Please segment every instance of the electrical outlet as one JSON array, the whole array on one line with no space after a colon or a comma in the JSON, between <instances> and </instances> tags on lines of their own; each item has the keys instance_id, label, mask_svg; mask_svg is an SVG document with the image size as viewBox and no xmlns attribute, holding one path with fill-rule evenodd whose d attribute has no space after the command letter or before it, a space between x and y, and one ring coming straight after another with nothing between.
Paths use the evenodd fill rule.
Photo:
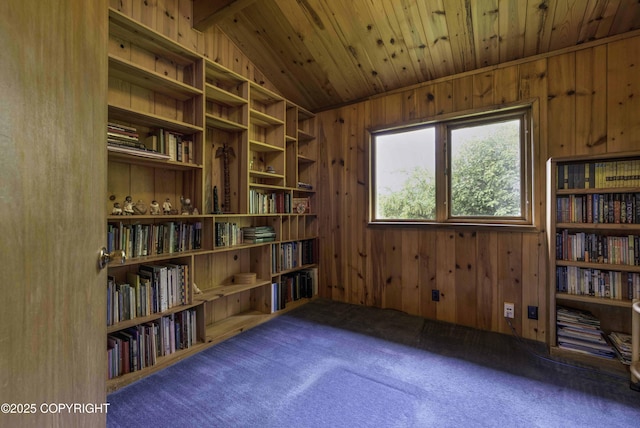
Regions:
<instances>
[{"instance_id":1,"label":"electrical outlet","mask_svg":"<svg viewBox=\"0 0 640 428\"><path fill-rule=\"evenodd\" d=\"M439 290L432 290L432 301L438 302L440 298Z\"/></svg>"},{"instance_id":2,"label":"electrical outlet","mask_svg":"<svg viewBox=\"0 0 640 428\"><path fill-rule=\"evenodd\" d=\"M536 306L528 306L528 319L538 320L538 307Z\"/></svg>"},{"instance_id":3,"label":"electrical outlet","mask_svg":"<svg viewBox=\"0 0 640 428\"><path fill-rule=\"evenodd\" d=\"M504 305L504 317L507 318L514 318L514 304L512 303L505 302Z\"/></svg>"}]
</instances>

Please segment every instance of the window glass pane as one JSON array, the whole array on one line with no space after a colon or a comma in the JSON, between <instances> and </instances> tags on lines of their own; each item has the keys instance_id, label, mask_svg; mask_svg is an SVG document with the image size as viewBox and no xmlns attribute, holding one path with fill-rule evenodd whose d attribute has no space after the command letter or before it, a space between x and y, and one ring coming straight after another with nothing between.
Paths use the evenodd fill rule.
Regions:
<instances>
[{"instance_id":1,"label":"window glass pane","mask_svg":"<svg viewBox=\"0 0 640 428\"><path fill-rule=\"evenodd\" d=\"M521 146L521 118L498 122L457 128L453 128L450 133L451 167L450 181L451 217L521 217L523 213L521 179L522 179Z\"/></svg>"},{"instance_id":2,"label":"window glass pane","mask_svg":"<svg viewBox=\"0 0 640 428\"><path fill-rule=\"evenodd\" d=\"M375 158L375 212L376 219L435 220L435 187L435 131L433 127L415 130L377 135L374 142Z\"/></svg>"}]
</instances>

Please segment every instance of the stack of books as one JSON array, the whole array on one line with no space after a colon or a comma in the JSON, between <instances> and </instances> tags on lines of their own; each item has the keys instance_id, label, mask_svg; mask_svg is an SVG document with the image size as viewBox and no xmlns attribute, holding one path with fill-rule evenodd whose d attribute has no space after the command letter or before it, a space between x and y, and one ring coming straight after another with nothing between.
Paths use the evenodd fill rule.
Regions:
<instances>
[{"instance_id":1,"label":"stack of books","mask_svg":"<svg viewBox=\"0 0 640 428\"><path fill-rule=\"evenodd\" d=\"M563 307L558 307L557 312L557 337L558 347L594 356L611 359L615 358L616 354L613 348L607 341L603 333L600 328L600 321L589 312Z\"/></svg>"},{"instance_id":2,"label":"stack of books","mask_svg":"<svg viewBox=\"0 0 640 428\"><path fill-rule=\"evenodd\" d=\"M276 232L272 226L258 226L254 227L242 227L243 238L245 243L258 243L275 241L276 237Z\"/></svg>"},{"instance_id":3,"label":"stack of books","mask_svg":"<svg viewBox=\"0 0 640 428\"><path fill-rule=\"evenodd\" d=\"M169 156L147 148L139 139L139 135L136 128L111 122L108 122L107 131L107 146L109 151L130 154L149 158L160 159L169 159Z\"/></svg>"},{"instance_id":4,"label":"stack of books","mask_svg":"<svg viewBox=\"0 0 640 428\"><path fill-rule=\"evenodd\" d=\"M612 332L608 336L612 343L616 352L618 357L622 363L626 365L630 365L632 360L632 336L628 334L620 332Z\"/></svg>"}]
</instances>

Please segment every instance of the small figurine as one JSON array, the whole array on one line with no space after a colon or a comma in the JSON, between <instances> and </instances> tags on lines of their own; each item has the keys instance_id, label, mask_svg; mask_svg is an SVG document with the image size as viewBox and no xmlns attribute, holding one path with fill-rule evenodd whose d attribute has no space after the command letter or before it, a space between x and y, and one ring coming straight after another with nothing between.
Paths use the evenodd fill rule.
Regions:
<instances>
[{"instance_id":1,"label":"small figurine","mask_svg":"<svg viewBox=\"0 0 640 428\"><path fill-rule=\"evenodd\" d=\"M163 204L163 212L165 215L169 215L171 214L172 206L170 202L170 198L166 198L165 202Z\"/></svg>"},{"instance_id":2,"label":"small figurine","mask_svg":"<svg viewBox=\"0 0 640 428\"><path fill-rule=\"evenodd\" d=\"M133 210L135 214L139 215L143 215L147 213L147 209L146 205L141 201L143 200L138 200L133 206Z\"/></svg>"},{"instance_id":3,"label":"small figurine","mask_svg":"<svg viewBox=\"0 0 640 428\"><path fill-rule=\"evenodd\" d=\"M120 203L116 202L113 204L112 215L123 215L123 211L120 205Z\"/></svg>"},{"instance_id":4,"label":"small figurine","mask_svg":"<svg viewBox=\"0 0 640 428\"><path fill-rule=\"evenodd\" d=\"M132 215L134 214L132 197L128 195L125 199L124 203L124 207L123 209L124 215Z\"/></svg>"},{"instance_id":5,"label":"small figurine","mask_svg":"<svg viewBox=\"0 0 640 428\"><path fill-rule=\"evenodd\" d=\"M181 205L181 214L184 215L189 215L193 214L193 208L191 204L191 202L189 198L184 198L182 195L180 199Z\"/></svg>"},{"instance_id":6,"label":"small figurine","mask_svg":"<svg viewBox=\"0 0 640 428\"><path fill-rule=\"evenodd\" d=\"M150 205L150 214L153 215L159 215L160 213L160 207L157 201L158 200L152 200L151 204Z\"/></svg>"}]
</instances>

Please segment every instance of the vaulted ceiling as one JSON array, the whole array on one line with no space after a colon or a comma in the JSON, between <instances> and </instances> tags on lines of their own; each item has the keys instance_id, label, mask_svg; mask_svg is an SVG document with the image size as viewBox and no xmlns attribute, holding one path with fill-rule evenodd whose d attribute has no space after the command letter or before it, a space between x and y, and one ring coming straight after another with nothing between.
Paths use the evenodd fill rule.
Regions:
<instances>
[{"instance_id":1,"label":"vaulted ceiling","mask_svg":"<svg viewBox=\"0 0 640 428\"><path fill-rule=\"evenodd\" d=\"M194 27L202 30L210 25L218 25L283 94L287 98L306 108L315 111L361 99L383 92L450 75L565 48L640 28L640 0L207 0L194 0Z\"/></svg>"}]
</instances>

